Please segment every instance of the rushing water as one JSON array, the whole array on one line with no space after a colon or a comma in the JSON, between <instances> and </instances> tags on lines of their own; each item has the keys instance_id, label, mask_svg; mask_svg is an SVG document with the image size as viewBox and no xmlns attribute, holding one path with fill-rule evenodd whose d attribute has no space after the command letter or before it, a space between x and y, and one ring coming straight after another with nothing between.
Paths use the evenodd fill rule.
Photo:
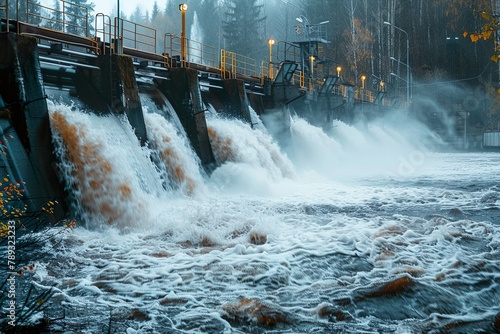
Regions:
<instances>
[{"instance_id":1,"label":"rushing water","mask_svg":"<svg viewBox=\"0 0 500 334\"><path fill-rule=\"evenodd\" d=\"M51 103L51 120L66 176L88 224L81 224L70 233L62 233L45 245L51 257L39 262L33 278L37 285L57 289L47 313L54 318L65 316L63 321L55 322L67 333L389 333L494 332L493 319L500 310L500 168L499 153L433 153L386 126L374 125L362 130L337 122L328 134L298 118L292 124L294 151L284 154L265 131L252 129L242 122L209 117L207 121L215 156L221 164L209 177L200 171L199 162L186 144L184 135L175 126L154 114L145 114L151 148L141 148L129 125L123 119L91 115ZM163 158L163 164L151 162Z\"/></svg>"}]
</instances>

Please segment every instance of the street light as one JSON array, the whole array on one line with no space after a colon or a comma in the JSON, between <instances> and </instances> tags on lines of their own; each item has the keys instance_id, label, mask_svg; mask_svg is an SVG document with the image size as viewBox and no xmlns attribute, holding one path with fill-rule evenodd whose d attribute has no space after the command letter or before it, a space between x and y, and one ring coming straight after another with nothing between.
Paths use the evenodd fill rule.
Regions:
<instances>
[{"instance_id":1,"label":"street light","mask_svg":"<svg viewBox=\"0 0 500 334\"><path fill-rule=\"evenodd\" d=\"M400 76L393 72L388 73L392 76L396 77L405 82L407 82L404 78Z\"/></svg>"},{"instance_id":2,"label":"street light","mask_svg":"<svg viewBox=\"0 0 500 334\"><path fill-rule=\"evenodd\" d=\"M189 6L185 3L183 3L179 5L179 9L181 12L182 23L181 24L181 57L182 61L185 61L186 57L186 52L185 48L186 44L186 38L185 19L185 14Z\"/></svg>"},{"instance_id":3,"label":"street light","mask_svg":"<svg viewBox=\"0 0 500 334\"><path fill-rule=\"evenodd\" d=\"M342 69L340 66L337 66L336 70L337 72L337 77L341 78L340 77L340 73Z\"/></svg>"},{"instance_id":4,"label":"street light","mask_svg":"<svg viewBox=\"0 0 500 334\"><path fill-rule=\"evenodd\" d=\"M272 48L275 43L275 40L272 38L271 37L268 41L269 47L269 76L272 80L273 79L273 75L272 52Z\"/></svg>"},{"instance_id":5,"label":"street light","mask_svg":"<svg viewBox=\"0 0 500 334\"><path fill-rule=\"evenodd\" d=\"M365 89L365 84L366 76L364 75L361 76L362 84L362 89Z\"/></svg>"},{"instance_id":6,"label":"street light","mask_svg":"<svg viewBox=\"0 0 500 334\"><path fill-rule=\"evenodd\" d=\"M394 25L389 22L385 21L384 24L387 25L391 26L396 29L402 32L406 35L407 42L406 43L406 53L407 77L407 81L406 79L407 87L407 104L411 103L410 102L410 72L411 70L409 57L410 55L409 51L410 49L409 40L409 36L407 32L399 27Z\"/></svg>"},{"instance_id":7,"label":"street light","mask_svg":"<svg viewBox=\"0 0 500 334\"><path fill-rule=\"evenodd\" d=\"M391 55L390 60L395 61L404 66L407 67L407 75L409 72L409 82L408 79L408 74L407 76L407 80L405 80L399 76L396 75L392 73L391 75L395 75L396 76L407 83L407 88L409 85L410 89L409 88L410 99L412 96L412 91L411 87L412 77L411 69L408 65L404 63L392 56Z\"/></svg>"}]
</instances>

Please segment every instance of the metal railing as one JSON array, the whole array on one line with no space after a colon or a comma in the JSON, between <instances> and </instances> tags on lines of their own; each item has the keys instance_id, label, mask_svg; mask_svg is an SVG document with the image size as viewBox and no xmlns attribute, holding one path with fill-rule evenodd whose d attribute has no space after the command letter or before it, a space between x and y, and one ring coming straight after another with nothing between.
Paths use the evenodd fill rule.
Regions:
<instances>
[{"instance_id":1,"label":"metal railing","mask_svg":"<svg viewBox=\"0 0 500 334\"><path fill-rule=\"evenodd\" d=\"M110 16L100 13L96 15L95 25L96 24L94 37L100 40L104 43L112 43L112 37L114 33L113 28L115 27L111 24L111 20ZM106 47L104 47L101 53L106 54Z\"/></svg>"},{"instance_id":2,"label":"metal railing","mask_svg":"<svg viewBox=\"0 0 500 334\"><path fill-rule=\"evenodd\" d=\"M233 78L237 78L240 76L254 77L258 77L260 75L257 71L258 67L257 67L255 59L222 49L221 50L221 67L220 65L221 77L224 79Z\"/></svg>"},{"instance_id":3,"label":"metal railing","mask_svg":"<svg viewBox=\"0 0 500 334\"><path fill-rule=\"evenodd\" d=\"M372 91L361 88L355 91L355 99L364 102L368 102L372 103L375 101L375 97Z\"/></svg>"},{"instance_id":4,"label":"metal railing","mask_svg":"<svg viewBox=\"0 0 500 334\"><path fill-rule=\"evenodd\" d=\"M300 47L295 44L283 41L279 41L277 49L276 55L277 53L277 59L280 61L291 61L298 62L300 59Z\"/></svg>"},{"instance_id":5,"label":"metal railing","mask_svg":"<svg viewBox=\"0 0 500 334\"><path fill-rule=\"evenodd\" d=\"M333 87L332 91L334 95L339 95L345 97L347 97L347 88L345 85L335 84Z\"/></svg>"},{"instance_id":6,"label":"metal railing","mask_svg":"<svg viewBox=\"0 0 500 334\"><path fill-rule=\"evenodd\" d=\"M9 6L9 1L5 0L5 4L0 5L0 14L5 13L6 25L6 31L9 32L13 26L8 21L15 18L16 26L15 31L20 34L58 43L64 43L93 50L96 54L99 52L96 41L90 37L89 10L87 7L72 3L65 0L58 0L59 5L57 10L46 6L32 0L21 0L11 1ZM69 38L63 37L67 34Z\"/></svg>"},{"instance_id":7,"label":"metal railing","mask_svg":"<svg viewBox=\"0 0 500 334\"><path fill-rule=\"evenodd\" d=\"M272 63L268 61L262 61L261 64L260 71L260 75L261 83L262 85L266 77L272 80L276 75L279 69L279 68L276 63Z\"/></svg>"},{"instance_id":8,"label":"metal railing","mask_svg":"<svg viewBox=\"0 0 500 334\"><path fill-rule=\"evenodd\" d=\"M305 87L305 78L303 70L298 72L295 72L292 77L291 82L292 85L298 84L300 88L301 87Z\"/></svg>"},{"instance_id":9,"label":"metal railing","mask_svg":"<svg viewBox=\"0 0 500 334\"><path fill-rule=\"evenodd\" d=\"M120 41L124 44L121 46L133 49L147 52L156 53L156 31L155 29L120 18L114 18L114 42Z\"/></svg>"},{"instance_id":10,"label":"metal railing","mask_svg":"<svg viewBox=\"0 0 500 334\"><path fill-rule=\"evenodd\" d=\"M97 45L99 40L112 46L111 50L120 53L123 47L137 50L146 53L151 53L157 56L157 33L155 29L120 18L115 18L113 23L110 16L100 13L96 15L94 37L90 39L89 8L64 0L57 0L61 5L56 9L41 4L32 0L16 0L15 16L16 20L67 34L82 36L89 39L96 53L100 53ZM260 78L263 85L265 76L272 79L278 72L277 63L262 61L259 67L255 59L223 49L218 53L215 47L188 38L184 38L185 46L185 59L182 59L181 49L182 37L167 32L164 36L163 58L167 67L188 67L194 65L202 65L220 71L221 79L236 78ZM278 45L277 60L282 61L300 62L300 48L294 44L281 41ZM303 72L296 71L291 78L291 84L304 88L317 84L311 80L307 82ZM371 90L359 89L354 92L356 100L373 103L377 99ZM309 25L308 37L326 39L326 34L322 27L318 25ZM0 4L0 16L7 20L6 31L10 31L8 21L13 12L9 10L9 0L5 0L4 4ZM347 97L347 91L346 86L337 84L332 89L333 94ZM61 37L53 34L47 37L36 35L40 32L22 32L38 37L56 40ZM101 51L106 53L106 46ZM86 43L82 39L79 43Z\"/></svg>"},{"instance_id":11,"label":"metal railing","mask_svg":"<svg viewBox=\"0 0 500 334\"><path fill-rule=\"evenodd\" d=\"M88 7L83 6L63 0L59 0L61 9L57 10L43 5L34 1L27 0L25 8L26 10L26 23L42 26L54 30L79 36L90 37L89 24L89 11ZM19 1L17 3L19 6Z\"/></svg>"},{"instance_id":12,"label":"metal railing","mask_svg":"<svg viewBox=\"0 0 500 334\"><path fill-rule=\"evenodd\" d=\"M170 67L174 67L178 61L181 67L188 67L192 64L198 64L215 69L219 69L217 56L218 54L216 48L210 45L206 44L187 38L185 38L185 45L186 59L182 59L182 52L181 48L182 38L177 35L169 33L164 34L164 55L168 55L168 63Z\"/></svg>"},{"instance_id":13,"label":"metal railing","mask_svg":"<svg viewBox=\"0 0 500 334\"><path fill-rule=\"evenodd\" d=\"M167 63L169 67L175 67L177 61L181 62L181 67L184 67L184 65L181 61L181 42L182 38L177 35L169 33L164 34L164 56L167 56Z\"/></svg>"}]
</instances>

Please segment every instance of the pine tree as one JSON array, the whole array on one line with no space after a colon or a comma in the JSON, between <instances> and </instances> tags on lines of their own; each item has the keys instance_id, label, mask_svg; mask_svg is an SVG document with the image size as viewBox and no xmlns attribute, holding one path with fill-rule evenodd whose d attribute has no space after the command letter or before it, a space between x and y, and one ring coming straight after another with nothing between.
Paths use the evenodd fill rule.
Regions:
<instances>
[{"instance_id":1,"label":"pine tree","mask_svg":"<svg viewBox=\"0 0 500 334\"><path fill-rule=\"evenodd\" d=\"M66 31L69 33L79 35L85 35L90 36L93 30L93 22L94 18L92 14L94 11L95 3L87 3L87 0L73 0L72 4L64 3L65 8L65 12L68 13L69 18L67 18L67 26ZM83 7L89 8L87 12Z\"/></svg>"},{"instance_id":2,"label":"pine tree","mask_svg":"<svg viewBox=\"0 0 500 334\"><path fill-rule=\"evenodd\" d=\"M203 0L201 4L197 7L198 19L200 24L205 38L202 42L209 44L219 49L221 45L221 38L220 34L221 30L221 17L219 17L220 9L218 6L218 0Z\"/></svg>"},{"instance_id":3,"label":"pine tree","mask_svg":"<svg viewBox=\"0 0 500 334\"><path fill-rule=\"evenodd\" d=\"M265 16L262 16L262 9L263 5L259 5L257 0L225 0L225 7L227 9L225 13L226 19L223 23L223 35L225 39L225 48L229 51L244 55L255 59L262 58L265 51L265 43L262 34L262 22L265 20Z\"/></svg>"},{"instance_id":4,"label":"pine tree","mask_svg":"<svg viewBox=\"0 0 500 334\"><path fill-rule=\"evenodd\" d=\"M62 12L60 2L60 0L54 0L54 10L52 13L51 11L50 20L47 24L47 27L54 30L61 31L63 30L62 21Z\"/></svg>"},{"instance_id":5,"label":"pine tree","mask_svg":"<svg viewBox=\"0 0 500 334\"><path fill-rule=\"evenodd\" d=\"M8 6L9 4L9 18L14 19L36 25L38 25L41 21L40 17L39 17L41 9L39 0L35 0L28 3L27 1L9 1ZM29 13L29 23L28 21L28 17L27 13Z\"/></svg>"},{"instance_id":6,"label":"pine tree","mask_svg":"<svg viewBox=\"0 0 500 334\"><path fill-rule=\"evenodd\" d=\"M155 1L153 7L151 14L151 21L155 21L158 16L160 13L159 7L157 1Z\"/></svg>"}]
</instances>

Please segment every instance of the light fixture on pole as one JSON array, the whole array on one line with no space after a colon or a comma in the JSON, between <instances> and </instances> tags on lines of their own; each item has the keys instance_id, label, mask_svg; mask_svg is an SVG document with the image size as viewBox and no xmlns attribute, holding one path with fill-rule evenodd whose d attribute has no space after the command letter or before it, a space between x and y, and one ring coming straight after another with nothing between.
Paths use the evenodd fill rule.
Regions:
<instances>
[{"instance_id":1,"label":"light fixture on pole","mask_svg":"<svg viewBox=\"0 0 500 334\"><path fill-rule=\"evenodd\" d=\"M389 75L393 76L400 79L401 80L405 82L407 82L404 78L400 76L393 72L390 72Z\"/></svg>"},{"instance_id":2,"label":"light fixture on pole","mask_svg":"<svg viewBox=\"0 0 500 334\"><path fill-rule=\"evenodd\" d=\"M365 89L365 84L366 76L364 75L361 76L362 84L362 89Z\"/></svg>"},{"instance_id":3,"label":"light fixture on pole","mask_svg":"<svg viewBox=\"0 0 500 334\"><path fill-rule=\"evenodd\" d=\"M315 58L312 54L309 58L310 62L310 91L312 94L314 87L314 64Z\"/></svg>"},{"instance_id":4,"label":"light fixture on pole","mask_svg":"<svg viewBox=\"0 0 500 334\"><path fill-rule=\"evenodd\" d=\"M340 77L340 73L342 69L341 66L337 66L336 70L337 72L337 77L341 78Z\"/></svg>"},{"instance_id":5,"label":"light fixture on pole","mask_svg":"<svg viewBox=\"0 0 500 334\"><path fill-rule=\"evenodd\" d=\"M404 66L407 68L407 75L409 72L410 76L410 77L407 76L407 79L405 80L398 76L400 78L404 81L408 83L407 87L408 86L410 86L409 95L410 93L410 99L412 95L411 90L411 83L412 79L411 74L411 68L406 64L402 62L398 59L394 58L396 57L391 56L390 59L390 60L395 61ZM408 80L409 78L409 82Z\"/></svg>"},{"instance_id":6,"label":"light fixture on pole","mask_svg":"<svg viewBox=\"0 0 500 334\"><path fill-rule=\"evenodd\" d=\"M406 55L407 77L406 81L407 85L407 94L406 92L407 98L407 104L411 103L410 102L410 90L411 82L410 84L411 78L411 73L410 75L411 70L410 63L410 54L409 49L410 51L409 37L408 33L404 30L394 25L389 22L385 21L384 24L387 25L391 26L396 29L404 33L406 36L407 41L406 42Z\"/></svg>"},{"instance_id":7,"label":"light fixture on pole","mask_svg":"<svg viewBox=\"0 0 500 334\"><path fill-rule=\"evenodd\" d=\"M185 3L183 3L179 5L179 9L181 12L181 20L182 18L181 25L181 61L185 61L186 59L186 39L185 18L185 14L189 6Z\"/></svg>"},{"instance_id":8,"label":"light fixture on pole","mask_svg":"<svg viewBox=\"0 0 500 334\"><path fill-rule=\"evenodd\" d=\"M309 58L310 59L311 77L313 77L314 71L314 64L315 58L312 54Z\"/></svg>"},{"instance_id":9,"label":"light fixture on pole","mask_svg":"<svg viewBox=\"0 0 500 334\"><path fill-rule=\"evenodd\" d=\"M273 79L273 75L272 52L273 45L275 44L275 40L272 38L271 37L268 41L269 47L269 76L272 80Z\"/></svg>"}]
</instances>

